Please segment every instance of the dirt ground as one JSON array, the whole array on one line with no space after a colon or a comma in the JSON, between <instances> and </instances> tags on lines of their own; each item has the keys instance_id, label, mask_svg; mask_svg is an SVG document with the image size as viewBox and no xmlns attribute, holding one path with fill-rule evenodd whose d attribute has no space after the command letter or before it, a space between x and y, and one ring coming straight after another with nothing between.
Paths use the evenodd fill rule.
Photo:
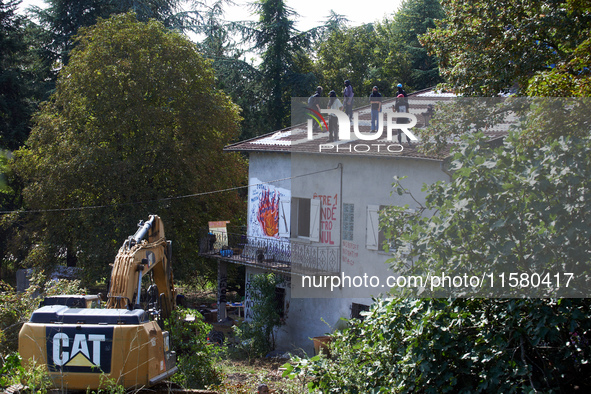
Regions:
<instances>
[{"instance_id":1,"label":"dirt ground","mask_svg":"<svg viewBox=\"0 0 591 394\"><path fill-rule=\"evenodd\" d=\"M226 360L222 361L222 368L224 372L225 378L224 382L215 388L219 394L234 393L254 393L259 383L266 383L270 388L272 393L297 394L309 393L301 381L287 379L282 377L282 373L281 366L287 361L283 360L269 359L262 358L253 360Z\"/></svg>"}]
</instances>

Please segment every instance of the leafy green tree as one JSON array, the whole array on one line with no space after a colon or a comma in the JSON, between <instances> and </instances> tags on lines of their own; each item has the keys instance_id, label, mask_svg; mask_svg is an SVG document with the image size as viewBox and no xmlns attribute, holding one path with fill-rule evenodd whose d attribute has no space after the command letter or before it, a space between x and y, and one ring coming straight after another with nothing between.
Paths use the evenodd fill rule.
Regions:
<instances>
[{"instance_id":1,"label":"leafy green tree","mask_svg":"<svg viewBox=\"0 0 591 394\"><path fill-rule=\"evenodd\" d=\"M399 82L403 83L408 91L424 89L435 86L442 81L440 77L436 58L428 54L426 49L419 42L418 37L435 27L435 21L443 17L443 10L439 0L405 0L391 20L385 20L381 23L376 25L376 29L380 37L387 37L387 39L378 39L377 44L384 64L380 67L383 80L390 80L393 88Z\"/></svg>"},{"instance_id":2,"label":"leafy green tree","mask_svg":"<svg viewBox=\"0 0 591 394\"><path fill-rule=\"evenodd\" d=\"M556 0L523 2L514 0L465 2L460 0L450 0L442 2L446 17L437 24L437 28L429 31L419 39L439 60L440 71L447 83L448 87L461 94L480 96L494 96L512 90L525 94L530 84L530 79L535 75L541 90L532 89L531 93L558 96L587 92L588 70L584 61L589 55L589 29L591 25L591 16L585 2ZM555 79L551 85L560 90L551 89L543 80L550 75Z\"/></svg>"},{"instance_id":3,"label":"leafy green tree","mask_svg":"<svg viewBox=\"0 0 591 394\"><path fill-rule=\"evenodd\" d=\"M268 131L280 129L287 126L290 122L290 103L291 97L298 97L309 96L314 89L316 80L313 75L297 68L297 58L303 56L303 52L310 48L315 32L299 32L294 26L296 13L281 0L259 0L253 3L254 13L259 15L259 20L249 29L245 31L254 43L254 49L261 53L261 60L260 69L262 76L262 86L267 96L263 110L264 115L270 120Z\"/></svg>"},{"instance_id":4,"label":"leafy green tree","mask_svg":"<svg viewBox=\"0 0 591 394\"><path fill-rule=\"evenodd\" d=\"M428 194L425 205L417 203L415 213L408 213L407 207L391 206L384 211L385 227L390 249L394 252L393 270L400 273L407 272L414 274L467 272L471 275L511 272L535 274L574 273L570 287L561 286L553 291L548 286L526 287L520 294L526 291L529 296L585 296L584 277L589 273L588 256L591 251L589 204L584 197L591 189L591 160L588 153L591 148L591 140L588 135L581 138L561 138L547 144L544 149L519 144L517 136L511 136L500 148L488 149L486 140L465 136L466 141L455 154L450 169L454 173L451 182L441 182L425 187ZM399 180L395 185L398 194L406 193ZM483 292L478 295L498 295L496 291ZM437 212L432 217L426 212ZM424 292L423 296L437 293ZM498 285L494 289L503 290Z\"/></svg>"},{"instance_id":5,"label":"leafy green tree","mask_svg":"<svg viewBox=\"0 0 591 394\"><path fill-rule=\"evenodd\" d=\"M230 22L225 20L225 7L232 3L227 0L218 0L206 8L202 14L203 22L192 29L196 32L206 37L197 44L202 54L211 60L216 76L217 87L227 93L236 104L240 106L242 118L240 140L254 137L268 128L268 120L263 114L263 103L267 101L267 96L263 88L263 76L260 70L254 65L248 62L245 57L247 49L240 43L236 41L236 37L240 37L244 26L239 22Z\"/></svg>"},{"instance_id":6,"label":"leafy green tree","mask_svg":"<svg viewBox=\"0 0 591 394\"><path fill-rule=\"evenodd\" d=\"M204 193L243 185L246 177L245 162L237 155L222 154L223 147L237 137L239 118L237 108L226 95L215 88L213 71L190 41L177 33L166 31L163 25L155 21L140 24L132 13L99 21L94 27L83 30L72 53L70 63L61 70L55 95L41 109L35 118L35 125L27 146L15 153L14 168L25 184L23 194L28 212L14 215L32 236L28 244L20 245L21 249L29 247L25 264L36 265L63 263L64 258L83 267L88 275L105 276L120 244L135 231L135 224L150 213L159 213L165 225L168 239L174 240L175 276L187 274L197 269L194 254L198 247L198 230L210 220L228 219L237 223L244 209L242 200L235 191L213 194Z\"/></svg>"},{"instance_id":7,"label":"leafy green tree","mask_svg":"<svg viewBox=\"0 0 591 394\"><path fill-rule=\"evenodd\" d=\"M0 149L14 150L21 146L28 136L30 129L30 118L35 108L34 92L32 86L33 75L30 70L31 62L26 31L27 22L24 17L20 16L15 13L20 1L0 1Z\"/></svg>"},{"instance_id":8,"label":"leafy green tree","mask_svg":"<svg viewBox=\"0 0 591 394\"><path fill-rule=\"evenodd\" d=\"M48 7L43 9L31 8L41 24L50 33L50 41L47 45L52 62L58 61L67 63L74 44L72 40L80 28L94 25L100 18L107 18L112 15L129 12L134 12L139 20L145 22L152 18L162 22L166 27L182 29L188 25L192 25L195 19L191 13L180 13L180 0L127 0L123 1L91 0L74 1L70 0L46 0Z\"/></svg>"},{"instance_id":9,"label":"leafy green tree","mask_svg":"<svg viewBox=\"0 0 591 394\"><path fill-rule=\"evenodd\" d=\"M320 44L317 56L316 67L320 85L326 90L334 90L340 94L344 90L344 80L350 80L356 97L367 97L373 85L377 85L384 94L390 83L382 84L375 80L378 60L374 55L378 39L373 24L367 24L362 26L333 30L326 40ZM355 105L359 104L357 100Z\"/></svg>"},{"instance_id":10,"label":"leafy green tree","mask_svg":"<svg viewBox=\"0 0 591 394\"><path fill-rule=\"evenodd\" d=\"M498 300L474 299L395 299L376 301L363 320L351 320L349 328L333 335L331 348L332 360L319 355L310 359L296 359L286 366L285 375L295 378L307 375L309 391L317 389L324 393L491 393L561 392L575 390L589 390L591 383L589 376L589 337L591 326L588 317L591 311L589 300L511 299Z\"/></svg>"}]
</instances>

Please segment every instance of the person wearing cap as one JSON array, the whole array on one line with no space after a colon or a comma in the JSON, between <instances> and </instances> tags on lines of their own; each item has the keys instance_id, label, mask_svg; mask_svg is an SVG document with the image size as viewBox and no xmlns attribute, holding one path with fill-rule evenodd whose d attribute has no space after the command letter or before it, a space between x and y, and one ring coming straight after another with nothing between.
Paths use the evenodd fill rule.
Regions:
<instances>
[{"instance_id":1,"label":"person wearing cap","mask_svg":"<svg viewBox=\"0 0 591 394\"><path fill-rule=\"evenodd\" d=\"M371 106L371 132L378 131L379 123L379 118L381 113L382 107L381 109L382 103L382 96L379 92L377 86L374 86L370 95L369 98Z\"/></svg>"},{"instance_id":2,"label":"person wearing cap","mask_svg":"<svg viewBox=\"0 0 591 394\"><path fill-rule=\"evenodd\" d=\"M345 112L349 117L350 121L352 121L353 107L353 99L354 95L352 86L350 82L350 80L345 80L344 83L345 87L343 93L344 99L343 101Z\"/></svg>"}]
</instances>

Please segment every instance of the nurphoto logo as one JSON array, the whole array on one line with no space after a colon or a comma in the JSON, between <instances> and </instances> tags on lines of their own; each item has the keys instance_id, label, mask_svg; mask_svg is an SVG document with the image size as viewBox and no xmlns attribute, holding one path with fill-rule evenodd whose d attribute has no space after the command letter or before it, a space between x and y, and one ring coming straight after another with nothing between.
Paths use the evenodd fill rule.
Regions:
<instances>
[{"instance_id":1,"label":"nurphoto logo","mask_svg":"<svg viewBox=\"0 0 591 394\"><path fill-rule=\"evenodd\" d=\"M307 107L309 118L307 121L307 137L309 141L314 139L313 123L316 122L320 129L326 128L328 131L328 125L325 118L322 114L332 115L333 120L336 118L338 122L338 141L350 141L353 139L364 141L374 141L382 139L385 131L385 140L394 142L394 138L398 136L398 130L405 134L408 141L418 141L418 139L410 129L417 124L417 117L413 114L388 110L383 111L378 118L378 124L377 131L369 133L361 133L359 125L359 116L358 112L354 112L352 122L350 122L348 115L343 111L335 109L321 109L320 112ZM393 145L375 144L361 144L361 147L355 146L355 152L367 152L371 150L371 147L376 147L379 151L380 147L384 147L390 152L402 152L403 148L400 144ZM320 151L324 150L335 149L335 144L328 143L320 145ZM396 148L394 151L392 147Z\"/></svg>"}]
</instances>

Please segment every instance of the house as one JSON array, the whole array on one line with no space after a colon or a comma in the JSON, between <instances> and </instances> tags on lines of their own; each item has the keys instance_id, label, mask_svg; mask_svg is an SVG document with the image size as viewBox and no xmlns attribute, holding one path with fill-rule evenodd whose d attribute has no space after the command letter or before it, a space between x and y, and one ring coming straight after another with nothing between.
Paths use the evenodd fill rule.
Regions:
<instances>
[{"instance_id":1,"label":"house","mask_svg":"<svg viewBox=\"0 0 591 394\"><path fill-rule=\"evenodd\" d=\"M277 296L285 316L285 324L277 331L276 342L280 350L304 349L309 355L314 351L311 338L324 335L344 325L341 318L358 317L360 312L368 309L373 297L389 291L388 279L395 276L386 263L389 255L381 249L384 237L379 228L379 212L381 207L393 205L414 207L416 203L413 198L424 199L423 184L450 180L446 155L425 155L417 150L417 143L398 143L397 137L390 141L386 132L378 139L371 139L369 106L356 109L358 128L352 125L351 139L329 142L326 130L311 133L311 119L288 128L227 146L226 151L247 153L249 159L248 225L244 234L234 234L228 230L210 229L210 244L204 244L200 253L219 260L221 302L225 302L224 278L227 264L246 265L246 317L254 301L248 291L248 282L253 275L271 271L282 275L284 282L277 290ZM436 93L430 90L408 95L410 111L416 121L415 127L424 127L437 100L453 100L453 95ZM393 176L406 177L404 185L414 196L392 194ZM394 100L384 100L384 130L393 125L388 122L388 110L393 112Z\"/></svg>"}]
</instances>

